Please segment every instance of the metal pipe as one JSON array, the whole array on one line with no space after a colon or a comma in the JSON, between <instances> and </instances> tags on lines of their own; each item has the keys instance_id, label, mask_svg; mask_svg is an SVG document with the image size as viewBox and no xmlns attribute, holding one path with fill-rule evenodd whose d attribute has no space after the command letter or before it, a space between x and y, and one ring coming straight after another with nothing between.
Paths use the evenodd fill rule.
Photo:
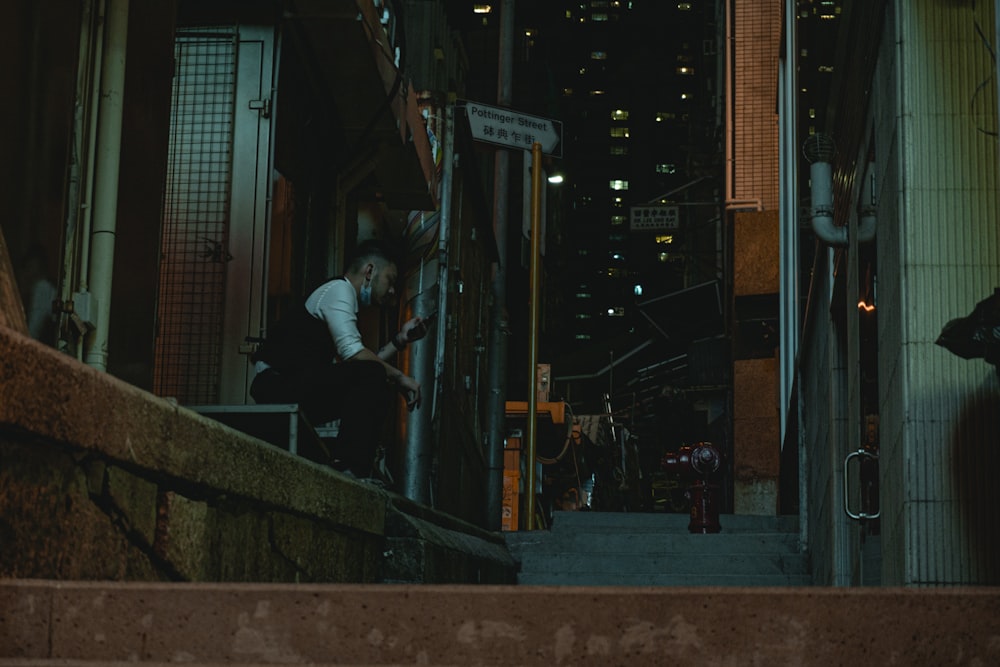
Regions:
<instances>
[{"instance_id":1,"label":"metal pipe","mask_svg":"<svg viewBox=\"0 0 1000 667\"><path fill-rule=\"evenodd\" d=\"M98 124L94 206L95 211L91 233L91 256L89 278L90 288L94 296L96 313L94 330L87 341L85 359L87 364L104 372L107 368L108 346L117 215L118 182L119 178L129 4L129 0L109 0L105 32L106 39L101 72L100 116Z\"/></svg>"},{"instance_id":2,"label":"metal pipe","mask_svg":"<svg viewBox=\"0 0 1000 667\"><path fill-rule=\"evenodd\" d=\"M430 473L432 466L431 432L434 414L434 408L405 412L406 426L406 445L402 454L404 462L401 472L400 493L406 497L423 504L430 504ZM422 386L434 390L434 365L436 358L437 338L428 336L409 345L407 373L419 381ZM405 319L417 315L425 317L434 312L438 296L433 291L420 289L412 305L412 312L404 315Z\"/></svg>"},{"instance_id":3,"label":"metal pipe","mask_svg":"<svg viewBox=\"0 0 1000 667\"><path fill-rule=\"evenodd\" d=\"M68 335L73 328L65 325L71 313L69 305L74 301L74 291L81 281L79 273L80 255L80 225L83 200L90 195L89 163L93 154L90 148L93 131L86 131L95 115L88 110L94 97L94 59L101 48L95 35L100 35L100 29L94 17L96 0L84 0L82 4L71 148L65 234L62 252L62 267L59 296L63 305L59 329L58 347L61 351L72 353L78 360L82 360L82 346L79 336ZM86 170L80 163L85 160L89 161ZM86 176L88 180L87 186L82 186L81 182ZM73 341L77 342L71 351L70 346Z\"/></svg>"},{"instance_id":4,"label":"metal pipe","mask_svg":"<svg viewBox=\"0 0 1000 667\"><path fill-rule=\"evenodd\" d=\"M93 214L93 203L97 153L96 140L100 116L101 92L101 72L103 68L104 57L106 20L109 0L100 0L100 8L93 37L95 53L91 63L88 121L87 140L87 164L85 170L85 182L83 192L83 199L80 204L82 215L80 234L78 289L89 296L90 239ZM83 345L78 346L81 360Z\"/></svg>"},{"instance_id":5,"label":"metal pipe","mask_svg":"<svg viewBox=\"0 0 1000 667\"><path fill-rule=\"evenodd\" d=\"M528 389L526 443L526 461L527 473L525 510L527 514L526 527L529 531L534 529L535 486L536 482L537 391L538 332L540 327L541 234L542 166L542 155L541 144L535 142L532 148L531 229L529 275L531 290L529 302L529 332Z\"/></svg>"},{"instance_id":6,"label":"metal pipe","mask_svg":"<svg viewBox=\"0 0 1000 667\"><path fill-rule=\"evenodd\" d=\"M437 417L444 386L444 357L446 345L448 310L448 281L450 228L452 201L452 190L455 159L455 151L454 104L448 104L445 109L445 132L443 142L443 159L440 212L438 231L438 300L437 328L435 344L433 396L431 418ZM411 456L415 465L409 485L412 499L427 504L429 499L429 477L431 453L425 443L423 451L414 452ZM442 429L442 420L438 418L439 436Z\"/></svg>"},{"instance_id":7,"label":"metal pipe","mask_svg":"<svg viewBox=\"0 0 1000 667\"><path fill-rule=\"evenodd\" d=\"M780 220L780 315L779 322L780 376L779 380L780 402L780 444L784 447L793 387L798 347L799 312L798 307L799 277L798 187L798 143L796 131L797 115L796 37L795 0L785 0L785 34L784 57L781 61L779 92L780 111L779 122L781 145L780 150L779 173L781 193Z\"/></svg>"},{"instance_id":8,"label":"metal pipe","mask_svg":"<svg viewBox=\"0 0 1000 667\"><path fill-rule=\"evenodd\" d=\"M77 72L68 188L67 195L67 215L60 297L64 302L70 300L76 279L74 274L77 264L76 250L77 246L77 226L80 215L81 182L84 172L81 166L81 160L85 157L86 135L84 128L88 115L84 111L90 97L92 67L91 62L92 41L94 32L93 21L94 0L82 0L80 40L78 51Z\"/></svg>"},{"instance_id":9,"label":"metal pipe","mask_svg":"<svg viewBox=\"0 0 1000 667\"><path fill-rule=\"evenodd\" d=\"M495 165L493 223L498 259L494 267L491 283L492 304L488 345L488 373L489 395L487 405L486 445L487 471L485 513L485 528L494 531L500 530L502 515L503 473L503 458L506 435L506 413L508 334L507 292L506 285L508 196L509 186L509 152L505 149L498 149L495 154ZM514 21L515 0L502 0L500 17L498 84L497 101L500 106L510 106L512 85Z\"/></svg>"}]
</instances>

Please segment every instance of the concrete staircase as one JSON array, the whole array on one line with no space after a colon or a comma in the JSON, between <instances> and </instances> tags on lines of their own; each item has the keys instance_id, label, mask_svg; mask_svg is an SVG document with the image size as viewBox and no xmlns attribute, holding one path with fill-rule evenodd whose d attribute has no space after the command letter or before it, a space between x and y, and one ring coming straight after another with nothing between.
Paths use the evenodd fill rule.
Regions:
<instances>
[{"instance_id":1,"label":"concrete staircase","mask_svg":"<svg viewBox=\"0 0 1000 667\"><path fill-rule=\"evenodd\" d=\"M812 586L807 556L799 548L797 516L766 517L762 516L723 515L720 519L722 531L716 534L692 534L687 529L689 517L685 514L582 512L556 512L550 529L504 533L507 545L519 566L518 583L524 585L626 586Z\"/></svg>"}]
</instances>

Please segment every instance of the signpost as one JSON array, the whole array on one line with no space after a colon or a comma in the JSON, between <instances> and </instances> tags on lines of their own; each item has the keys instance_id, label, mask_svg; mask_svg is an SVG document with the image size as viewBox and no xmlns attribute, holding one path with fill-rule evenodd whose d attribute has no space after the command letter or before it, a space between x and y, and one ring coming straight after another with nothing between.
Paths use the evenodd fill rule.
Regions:
<instances>
[{"instance_id":1,"label":"signpost","mask_svg":"<svg viewBox=\"0 0 1000 667\"><path fill-rule=\"evenodd\" d=\"M537 401L536 380L539 320L540 262L542 234L542 154L562 158L562 122L526 114L506 108L465 101L458 104L465 108L473 139L527 152L524 163L532 165L530 190L531 194L530 221L531 261L529 272L531 288L529 302L531 314L529 357L530 379L526 440L527 477L525 506L527 530L534 530L535 511L536 459Z\"/></svg>"},{"instance_id":2,"label":"signpost","mask_svg":"<svg viewBox=\"0 0 1000 667\"><path fill-rule=\"evenodd\" d=\"M541 144L543 154L557 157L562 157L562 125L560 121L533 116L509 109L481 104L477 102L465 101L464 106L472 133L474 139L507 147L530 151L535 143Z\"/></svg>"}]
</instances>

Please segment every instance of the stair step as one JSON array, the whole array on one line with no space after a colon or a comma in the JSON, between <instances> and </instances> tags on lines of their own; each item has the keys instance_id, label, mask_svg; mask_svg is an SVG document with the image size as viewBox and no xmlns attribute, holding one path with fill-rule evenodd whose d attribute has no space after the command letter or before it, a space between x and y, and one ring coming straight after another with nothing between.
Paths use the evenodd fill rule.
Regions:
<instances>
[{"instance_id":1,"label":"stair step","mask_svg":"<svg viewBox=\"0 0 1000 667\"><path fill-rule=\"evenodd\" d=\"M504 535L509 549L514 555L530 551L549 554L556 553L670 553L691 555L734 554L797 553L799 549L799 538L797 534L776 533L702 534L676 533L657 534L653 533L609 532L605 534L581 533L556 535L525 533Z\"/></svg>"},{"instance_id":2,"label":"stair step","mask_svg":"<svg viewBox=\"0 0 1000 667\"><path fill-rule=\"evenodd\" d=\"M620 572L612 575L604 573L582 572L563 572L559 573L524 573L518 576L518 586L628 586L632 587L657 586L692 587L710 586L733 587L805 587L812 586L812 579L807 575L797 574L777 575L704 573L700 575L684 574L676 575L667 573L657 574Z\"/></svg>"},{"instance_id":3,"label":"stair step","mask_svg":"<svg viewBox=\"0 0 1000 667\"><path fill-rule=\"evenodd\" d=\"M550 554L526 551L521 558L521 573L597 573L608 575L624 572L634 575L646 574L653 575L661 574L698 576L723 574L732 575L805 575L808 571L808 560L805 555L778 553L743 555L722 554L716 555L700 555L695 558L683 553L642 554L630 553L607 553L598 558L591 554L566 553Z\"/></svg>"},{"instance_id":4,"label":"stair step","mask_svg":"<svg viewBox=\"0 0 1000 667\"><path fill-rule=\"evenodd\" d=\"M573 511L557 511L553 515L550 533L575 532L582 530L605 530L609 529L632 532L683 532L688 533L689 515L677 513L640 513ZM719 519L722 533L763 532L798 532L799 519L797 515L779 515L775 516L722 514Z\"/></svg>"},{"instance_id":5,"label":"stair step","mask_svg":"<svg viewBox=\"0 0 1000 667\"><path fill-rule=\"evenodd\" d=\"M708 534L690 533L688 514L581 512L555 512L549 529L504 533L508 549L520 565L518 584L523 585L613 586L761 586L780 587L812 585L808 556L800 552L798 516L721 515L722 532Z\"/></svg>"}]
</instances>

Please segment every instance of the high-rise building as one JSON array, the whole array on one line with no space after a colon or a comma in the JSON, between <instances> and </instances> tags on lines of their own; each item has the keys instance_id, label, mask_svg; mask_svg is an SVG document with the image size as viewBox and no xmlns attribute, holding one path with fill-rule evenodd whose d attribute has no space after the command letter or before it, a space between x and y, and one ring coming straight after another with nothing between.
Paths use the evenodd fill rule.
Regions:
<instances>
[{"instance_id":1,"label":"high-rise building","mask_svg":"<svg viewBox=\"0 0 1000 667\"><path fill-rule=\"evenodd\" d=\"M730 374L729 339L724 325L728 268L724 193L723 14L720 0L548 0L544 2L516 2L511 106L517 110L561 122L563 134L560 155L545 157L546 173L562 175L563 183L546 187L541 329L538 333L539 362L551 364L550 400L565 400L576 415L612 412L638 440L639 455L648 480L664 450L704 439L728 448L726 383ZM512 152L507 295L511 326L508 400L522 400L530 384L525 349L528 342L528 239L522 202L525 156ZM486 103L497 102L497 61L500 3L474 11L473 3L454 2L455 19L462 24L471 67L467 88L470 98Z\"/></svg>"},{"instance_id":2,"label":"high-rise building","mask_svg":"<svg viewBox=\"0 0 1000 667\"><path fill-rule=\"evenodd\" d=\"M541 353L552 362L555 377L599 374L594 383L613 394L626 386L598 372L651 339L659 353L653 361L687 353L688 336L671 334L671 320L688 316L665 307L652 314L640 306L700 284L723 280L721 201L723 115L720 80L720 25L718 3L710 0L687 2L592 0L583 1L544 2L533 19L535 59L522 73L531 87L525 103L561 119L564 129L563 159L550 166L565 176L560 190L549 189L545 295L546 329ZM572 398L590 405L600 399L600 393L582 386Z\"/></svg>"}]
</instances>

